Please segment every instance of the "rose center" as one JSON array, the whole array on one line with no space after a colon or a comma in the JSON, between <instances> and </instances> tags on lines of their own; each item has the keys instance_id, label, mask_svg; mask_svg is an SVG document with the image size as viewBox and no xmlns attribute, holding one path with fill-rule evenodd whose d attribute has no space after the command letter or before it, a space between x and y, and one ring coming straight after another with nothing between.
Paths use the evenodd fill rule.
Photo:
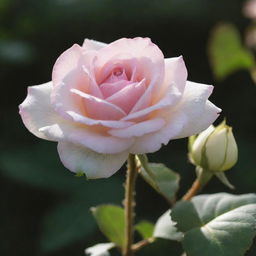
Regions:
<instances>
[{"instance_id":1,"label":"rose center","mask_svg":"<svg viewBox=\"0 0 256 256\"><path fill-rule=\"evenodd\" d=\"M112 73L114 76L121 76L124 72L124 70L120 68L116 68L118 69L114 69Z\"/></svg>"},{"instance_id":2,"label":"rose center","mask_svg":"<svg viewBox=\"0 0 256 256\"><path fill-rule=\"evenodd\" d=\"M114 83L122 80L127 81L128 81L128 80L125 70L122 68L118 67L114 69L113 69L109 76L107 77L103 83Z\"/></svg>"}]
</instances>

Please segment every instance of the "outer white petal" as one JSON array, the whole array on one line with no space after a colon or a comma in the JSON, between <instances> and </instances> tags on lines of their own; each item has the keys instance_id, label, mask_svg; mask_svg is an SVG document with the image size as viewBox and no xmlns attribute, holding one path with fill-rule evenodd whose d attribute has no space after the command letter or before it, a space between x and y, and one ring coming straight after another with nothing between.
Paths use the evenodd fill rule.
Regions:
<instances>
[{"instance_id":1,"label":"outer white petal","mask_svg":"<svg viewBox=\"0 0 256 256\"><path fill-rule=\"evenodd\" d=\"M188 81L185 88L184 94L181 101L176 108L174 113L170 120L171 122L175 122L175 118L181 113L185 114L187 118L183 125L182 129L178 135L173 138L182 138L197 134L209 127L217 118L222 110L214 105L214 104L207 100L211 94L213 89L213 86L191 82Z\"/></svg>"},{"instance_id":2,"label":"outer white petal","mask_svg":"<svg viewBox=\"0 0 256 256\"><path fill-rule=\"evenodd\" d=\"M58 115L56 113L53 109L50 102L50 94L52 90L52 82L47 83L36 86L28 87L28 94L26 98L23 102L19 107L21 116L24 124L29 131L38 137L44 139L56 141L56 139L47 137L44 133L39 131L40 127L48 126L56 123L56 119L58 119Z\"/></svg>"},{"instance_id":3,"label":"outer white petal","mask_svg":"<svg viewBox=\"0 0 256 256\"><path fill-rule=\"evenodd\" d=\"M161 145L166 144L172 139L187 137L199 133L205 129L216 120L221 110L207 100L210 95L212 91L212 86L190 82L187 82L183 96L179 103L175 107L171 107L165 114L166 119L166 125L160 130L154 133L145 135L137 139L130 151L132 153L147 153L154 152L160 149Z\"/></svg>"},{"instance_id":4,"label":"outer white petal","mask_svg":"<svg viewBox=\"0 0 256 256\"><path fill-rule=\"evenodd\" d=\"M84 50L88 51L89 50L96 50L96 51L107 46L108 44L94 40L89 39L85 39L83 43L83 46L82 46Z\"/></svg>"},{"instance_id":5,"label":"outer white petal","mask_svg":"<svg viewBox=\"0 0 256 256\"><path fill-rule=\"evenodd\" d=\"M113 243L100 243L102 244L97 244L93 246L86 249L85 252L87 254L93 256L110 256L109 252L107 251L115 247L116 245Z\"/></svg>"},{"instance_id":6,"label":"outer white petal","mask_svg":"<svg viewBox=\"0 0 256 256\"><path fill-rule=\"evenodd\" d=\"M128 157L128 152L124 152L117 154L100 154L89 149L70 143L62 142L58 142L58 152L61 160L64 166L68 169L75 173L80 172L84 172L88 179L105 178L109 177L119 170Z\"/></svg>"},{"instance_id":7,"label":"outer white petal","mask_svg":"<svg viewBox=\"0 0 256 256\"><path fill-rule=\"evenodd\" d=\"M165 61L165 78L162 87L164 93L166 89L167 88L171 86L171 90L180 92L182 94L184 90L186 84L187 78L187 71L182 55L178 57L170 58L166 58Z\"/></svg>"}]
</instances>

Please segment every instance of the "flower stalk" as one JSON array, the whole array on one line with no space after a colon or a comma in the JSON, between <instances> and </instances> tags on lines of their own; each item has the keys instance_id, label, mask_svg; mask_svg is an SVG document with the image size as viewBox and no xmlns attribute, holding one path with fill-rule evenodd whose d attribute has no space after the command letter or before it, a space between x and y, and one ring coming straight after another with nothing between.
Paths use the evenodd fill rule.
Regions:
<instances>
[{"instance_id":1,"label":"flower stalk","mask_svg":"<svg viewBox=\"0 0 256 256\"><path fill-rule=\"evenodd\" d=\"M135 155L131 154L129 154L126 180L125 189L125 198L124 202L125 214L125 245L123 251L123 256L133 256L133 252L132 248L134 232L134 218L135 214L134 211L135 203L134 199L135 193L135 185L138 172L137 173L137 168L135 159Z\"/></svg>"},{"instance_id":2,"label":"flower stalk","mask_svg":"<svg viewBox=\"0 0 256 256\"><path fill-rule=\"evenodd\" d=\"M202 187L206 185L213 176L214 175L213 173L198 166L196 168L197 176L196 180L194 182L191 187L182 198L182 200L189 200L197 194L202 188Z\"/></svg>"}]
</instances>

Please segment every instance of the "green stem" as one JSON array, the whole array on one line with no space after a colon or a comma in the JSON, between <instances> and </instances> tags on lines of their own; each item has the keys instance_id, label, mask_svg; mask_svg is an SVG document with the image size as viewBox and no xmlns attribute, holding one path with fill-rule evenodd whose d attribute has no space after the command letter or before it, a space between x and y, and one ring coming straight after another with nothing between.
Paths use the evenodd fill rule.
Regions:
<instances>
[{"instance_id":1,"label":"green stem","mask_svg":"<svg viewBox=\"0 0 256 256\"><path fill-rule=\"evenodd\" d=\"M134 222L134 210L135 204L134 200L135 190L135 185L137 174L137 170L135 158L135 155L131 154L129 154L126 180L125 189L125 198L124 202L125 212L125 244L122 256L133 256L132 243L133 245L134 228L133 226Z\"/></svg>"},{"instance_id":2,"label":"green stem","mask_svg":"<svg viewBox=\"0 0 256 256\"><path fill-rule=\"evenodd\" d=\"M212 177L213 175L213 173L207 170L203 169L200 167L196 167L197 171L197 177L195 181L194 182L191 187L182 198L182 200L189 200L199 192L202 188L202 187L206 185Z\"/></svg>"}]
</instances>

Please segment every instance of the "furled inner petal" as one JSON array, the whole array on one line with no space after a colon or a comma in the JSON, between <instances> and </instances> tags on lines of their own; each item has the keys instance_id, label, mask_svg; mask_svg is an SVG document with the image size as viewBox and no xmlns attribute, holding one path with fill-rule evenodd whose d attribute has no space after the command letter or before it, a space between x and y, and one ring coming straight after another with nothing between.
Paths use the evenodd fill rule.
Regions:
<instances>
[{"instance_id":1,"label":"furled inner petal","mask_svg":"<svg viewBox=\"0 0 256 256\"><path fill-rule=\"evenodd\" d=\"M141 110L136 112L131 112L121 120L134 120L144 118L148 115L152 113L154 111L162 109L173 106L174 105L180 100L182 95L177 91L175 92L170 86L165 96L155 104L145 108Z\"/></svg>"},{"instance_id":2,"label":"furled inner petal","mask_svg":"<svg viewBox=\"0 0 256 256\"><path fill-rule=\"evenodd\" d=\"M113 69L111 73L104 82L107 83L113 83L121 80L125 80L127 81L128 79L124 68L120 67L115 67L117 68Z\"/></svg>"},{"instance_id":3,"label":"furled inner petal","mask_svg":"<svg viewBox=\"0 0 256 256\"><path fill-rule=\"evenodd\" d=\"M148 87L149 91L145 97L148 98L143 100L145 104L140 104L136 110L137 111L147 105L152 93L157 93L159 87L162 83L164 76L164 57L160 49L147 38L142 38L128 39L124 38L114 42L103 48L98 51L98 58L95 64L98 71L96 76L99 84L101 84L106 78L113 68L113 66L117 66L119 65L125 69L126 74L129 81L138 82L145 78L146 80L146 86ZM111 70L109 69L111 66Z\"/></svg>"},{"instance_id":4,"label":"furled inner petal","mask_svg":"<svg viewBox=\"0 0 256 256\"><path fill-rule=\"evenodd\" d=\"M121 90L128 85L132 83L133 82L122 80L112 83L104 83L100 85L100 89L102 93L104 98L107 98L119 91Z\"/></svg>"},{"instance_id":5,"label":"furled inner petal","mask_svg":"<svg viewBox=\"0 0 256 256\"><path fill-rule=\"evenodd\" d=\"M93 96L82 92L76 89L71 89L70 92L81 97L83 100L84 105L86 114L88 117L99 120L118 120L125 116L126 114L122 109L115 105L111 103Z\"/></svg>"},{"instance_id":6,"label":"furled inner petal","mask_svg":"<svg viewBox=\"0 0 256 256\"><path fill-rule=\"evenodd\" d=\"M93 72L91 67L86 67L84 64L82 67L83 71L86 75L88 78L83 85L78 88L80 90L84 92L92 95L99 98L103 98L103 95L95 79L94 72Z\"/></svg>"},{"instance_id":7,"label":"furled inner petal","mask_svg":"<svg viewBox=\"0 0 256 256\"><path fill-rule=\"evenodd\" d=\"M121 90L111 96L105 99L107 101L117 106L122 109L125 113L129 113L140 97L142 96L146 89L145 83L145 79L138 83L133 83L129 85L128 85Z\"/></svg>"}]
</instances>

